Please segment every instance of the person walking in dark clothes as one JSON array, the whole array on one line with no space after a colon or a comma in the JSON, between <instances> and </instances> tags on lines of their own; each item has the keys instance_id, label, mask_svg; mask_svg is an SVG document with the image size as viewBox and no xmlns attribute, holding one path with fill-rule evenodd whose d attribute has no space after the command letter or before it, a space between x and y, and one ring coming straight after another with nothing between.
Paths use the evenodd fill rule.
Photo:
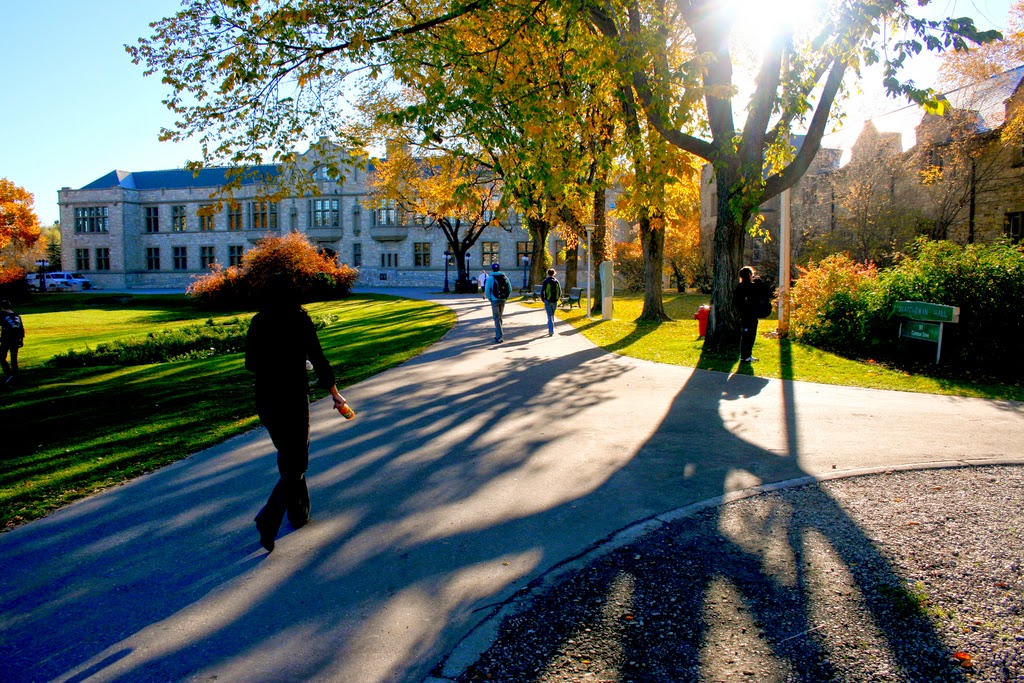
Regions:
<instances>
[{"instance_id":1,"label":"person walking in dark clothes","mask_svg":"<svg viewBox=\"0 0 1024 683\"><path fill-rule=\"evenodd\" d=\"M276 537L286 511L290 522L297 529L309 520L310 502L305 476L308 464L309 436L309 410L306 360L311 362L318 378L318 386L330 392L339 411L346 403L336 387L333 370L324 355L312 320L298 302L298 297L291 279L286 276L272 276L269 281L263 304L251 322L247 337L245 367L255 374L255 401L258 415L278 452L277 461L280 477L267 502L255 518L261 545L269 551L274 549Z\"/></svg>"},{"instance_id":2,"label":"person walking in dark clothes","mask_svg":"<svg viewBox=\"0 0 1024 683\"><path fill-rule=\"evenodd\" d=\"M548 336L553 336L554 332L554 318L556 308L561 298L562 289L556 277L556 272L553 268L547 270L547 276L542 283L541 293L541 297L544 303L547 318Z\"/></svg>"},{"instance_id":3,"label":"person walking in dark clothes","mask_svg":"<svg viewBox=\"0 0 1024 683\"><path fill-rule=\"evenodd\" d=\"M741 326L740 345L740 359L742 363L750 363L759 360L752 355L753 347L757 334L758 320L756 301L758 295L757 288L754 282L754 269L746 265L739 270L740 282L734 293L734 303L739 314Z\"/></svg>"},{"instance_id":4,"label":"person walking in dark clothes","mask_svg":"<svg viewBox=\"0 0 1024 683\"><path fill-rule=\"evenodd\" d=\"M1 300L0 305L0 365L3 371L3 385L13 386L18 372L18 358L19 350L23 345L25 333L24 326L20 315L15 312L8 300ZM10 355L10 363L7 362Z\"/></svg>"}]
</instances>

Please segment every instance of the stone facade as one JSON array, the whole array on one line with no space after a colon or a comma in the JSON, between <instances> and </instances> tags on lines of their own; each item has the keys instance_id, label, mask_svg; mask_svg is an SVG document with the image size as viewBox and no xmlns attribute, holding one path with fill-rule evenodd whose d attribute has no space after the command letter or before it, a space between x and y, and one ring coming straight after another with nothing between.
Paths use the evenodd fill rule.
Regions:
<instances>
[{"instance_id":1,"label":"stone facade","mask_svg":"<svg viewBox=\"0 0 1024 683\"><path fill-rule=\"evenodd\" d=\"M447 243L440 229L410 223L396 211L366 209L367 171L348 165L341 181L330 180L318 152L312 149L299 157L299 166L312 172L320 194L268 202L259 193L269 187L265 181L280 170L270 166L255 169L264 179L248 179L233 193L234 205L227 203L206 217L199 209L216 204L216 194L228 180L226 169L204 169L198 177L184 170L134 172L115 171L79 189L63 188L59 193L64 269L85 274L96 288L112 289L155 288L184 288L209 269L209 261L231 266L263 236L295 231L306 234L311 242L335 253L339 262L359 268L361 286L388 287L443 287L446 273L445 258ZM528 252L528 233L518 224L508 229L488 227L469 253L469 272L473 276L496 259L512 277L513 285L519 285L523 254ZM453 287L457 269L452 262L446 271ZM555 254L557 243L554 234L547 248Z\"/></svg>"}]
</instances>

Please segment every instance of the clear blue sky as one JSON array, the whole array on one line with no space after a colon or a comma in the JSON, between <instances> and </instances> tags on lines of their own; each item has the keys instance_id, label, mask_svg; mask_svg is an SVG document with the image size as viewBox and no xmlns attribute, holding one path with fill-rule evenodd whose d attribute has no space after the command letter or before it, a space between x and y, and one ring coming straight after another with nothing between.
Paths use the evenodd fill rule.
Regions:
<instances>
[{"instance_id":1,"label":"clear blue sky","mask_svg":"<svg viewBox=\"0 0 1024 683\"><path fill-rule=\"evenodd\" d=\"M133 65L122 46L150 33L148 24L179 9L179 0L101 0L91 3L78 0L1 0L5 36L0 42L4 97L0 105L0 175L34 193L36 212L44 226L58 219L57 191L64 186L78 188L113 170L137 171L176 168L199 156L198 145L162 143L157 139L160 128L171 124L173 119L161 102L167 93L157 77L143 77L141 67ZM1003 27L1010 0L935 0L931 12L955 16L972 15L982 27Z\"/></svg>"}]
</instances>

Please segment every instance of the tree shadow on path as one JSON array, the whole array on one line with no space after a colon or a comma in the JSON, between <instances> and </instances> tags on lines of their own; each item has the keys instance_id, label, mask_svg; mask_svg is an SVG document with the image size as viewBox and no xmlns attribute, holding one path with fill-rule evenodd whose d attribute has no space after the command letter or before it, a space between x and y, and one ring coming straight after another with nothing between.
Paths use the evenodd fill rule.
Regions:
<instances>
[{"instance_id":1,"label":"tree shadow on path","mask_svg":"<svg viewBox=\"0 0 1024 683\"><path fill-rule=\"evenodd\" d=\"M639 540L594 559L553 588L527 602L529 607L505 621L494 644L457 679L460 683L481 680L527 683L572 679L661 683L718 680L796 681L867 680L841 677L858 666L837 658L836 637L882 642L882 651L863 651L864 661L890 668L890 681L959 682L967 680L919 606L908 600L905 585L891 564L835 500L813 484L802 491L803 507L795 508L780 497L764 493L742 512L715 504L675 516L667 515ZM658 430L635 457L645 468L677 483L683 502L698 500L685 492L708 492L704 499L771 482L810 479L801 467L793 384L782 383L783 415L750 414L742 399L758 394L768 382L755 376L696 371L678 394ZM745 420L782 419L785 432L785 452L771 452L742 438ZM834 580L843 587L842 596L832 593ZM855 603L866 606L866 617L850 606Z\"/></svg>"}]
</instances>

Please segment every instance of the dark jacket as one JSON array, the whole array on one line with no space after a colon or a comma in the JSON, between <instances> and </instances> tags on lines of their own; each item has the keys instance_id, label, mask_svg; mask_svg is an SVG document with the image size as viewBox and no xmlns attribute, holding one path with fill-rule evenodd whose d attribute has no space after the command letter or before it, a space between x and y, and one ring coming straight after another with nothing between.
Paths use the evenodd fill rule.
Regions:
<instances>
[{"instance_id":1,"label":"dark jacket","mask_svg":"<svg viewBox=\"0 0 1024 683\"><path fill-rule=\"evenodd\" d=\"M752 281L750 282L741 282L737 287L734 293L734 304L740 317L741 321L748 322L758 320L757 309L757 298L759 295L759 286Z\"/></svg>"},{"instance_id":2,"label":"dark jacket","mask_svg":"<svg viewBox=\"0 0 1024 683\"><path fill-rule=\"evenodd\" d=\"M326 390L335 384L334 373L323 352L313 323L308 314L299 305L265 308L253 317L247 336L245 367L256 375L256 394L275 392L308 392L308 381L305 363L307 359L312 363L318 379L318 386Z\"/></svg>"},{"instance_id":3,"label":"dark jacket","mask_svg":"<svg viewBox=\"0 0 1024 683\"><path fill-rule=\"evenodd\" d=\"M21 346L25 335L23 324L20 315L16 313L7 311L0 311L0 344L8 348Z\"/></svg>"}]
</instances>

